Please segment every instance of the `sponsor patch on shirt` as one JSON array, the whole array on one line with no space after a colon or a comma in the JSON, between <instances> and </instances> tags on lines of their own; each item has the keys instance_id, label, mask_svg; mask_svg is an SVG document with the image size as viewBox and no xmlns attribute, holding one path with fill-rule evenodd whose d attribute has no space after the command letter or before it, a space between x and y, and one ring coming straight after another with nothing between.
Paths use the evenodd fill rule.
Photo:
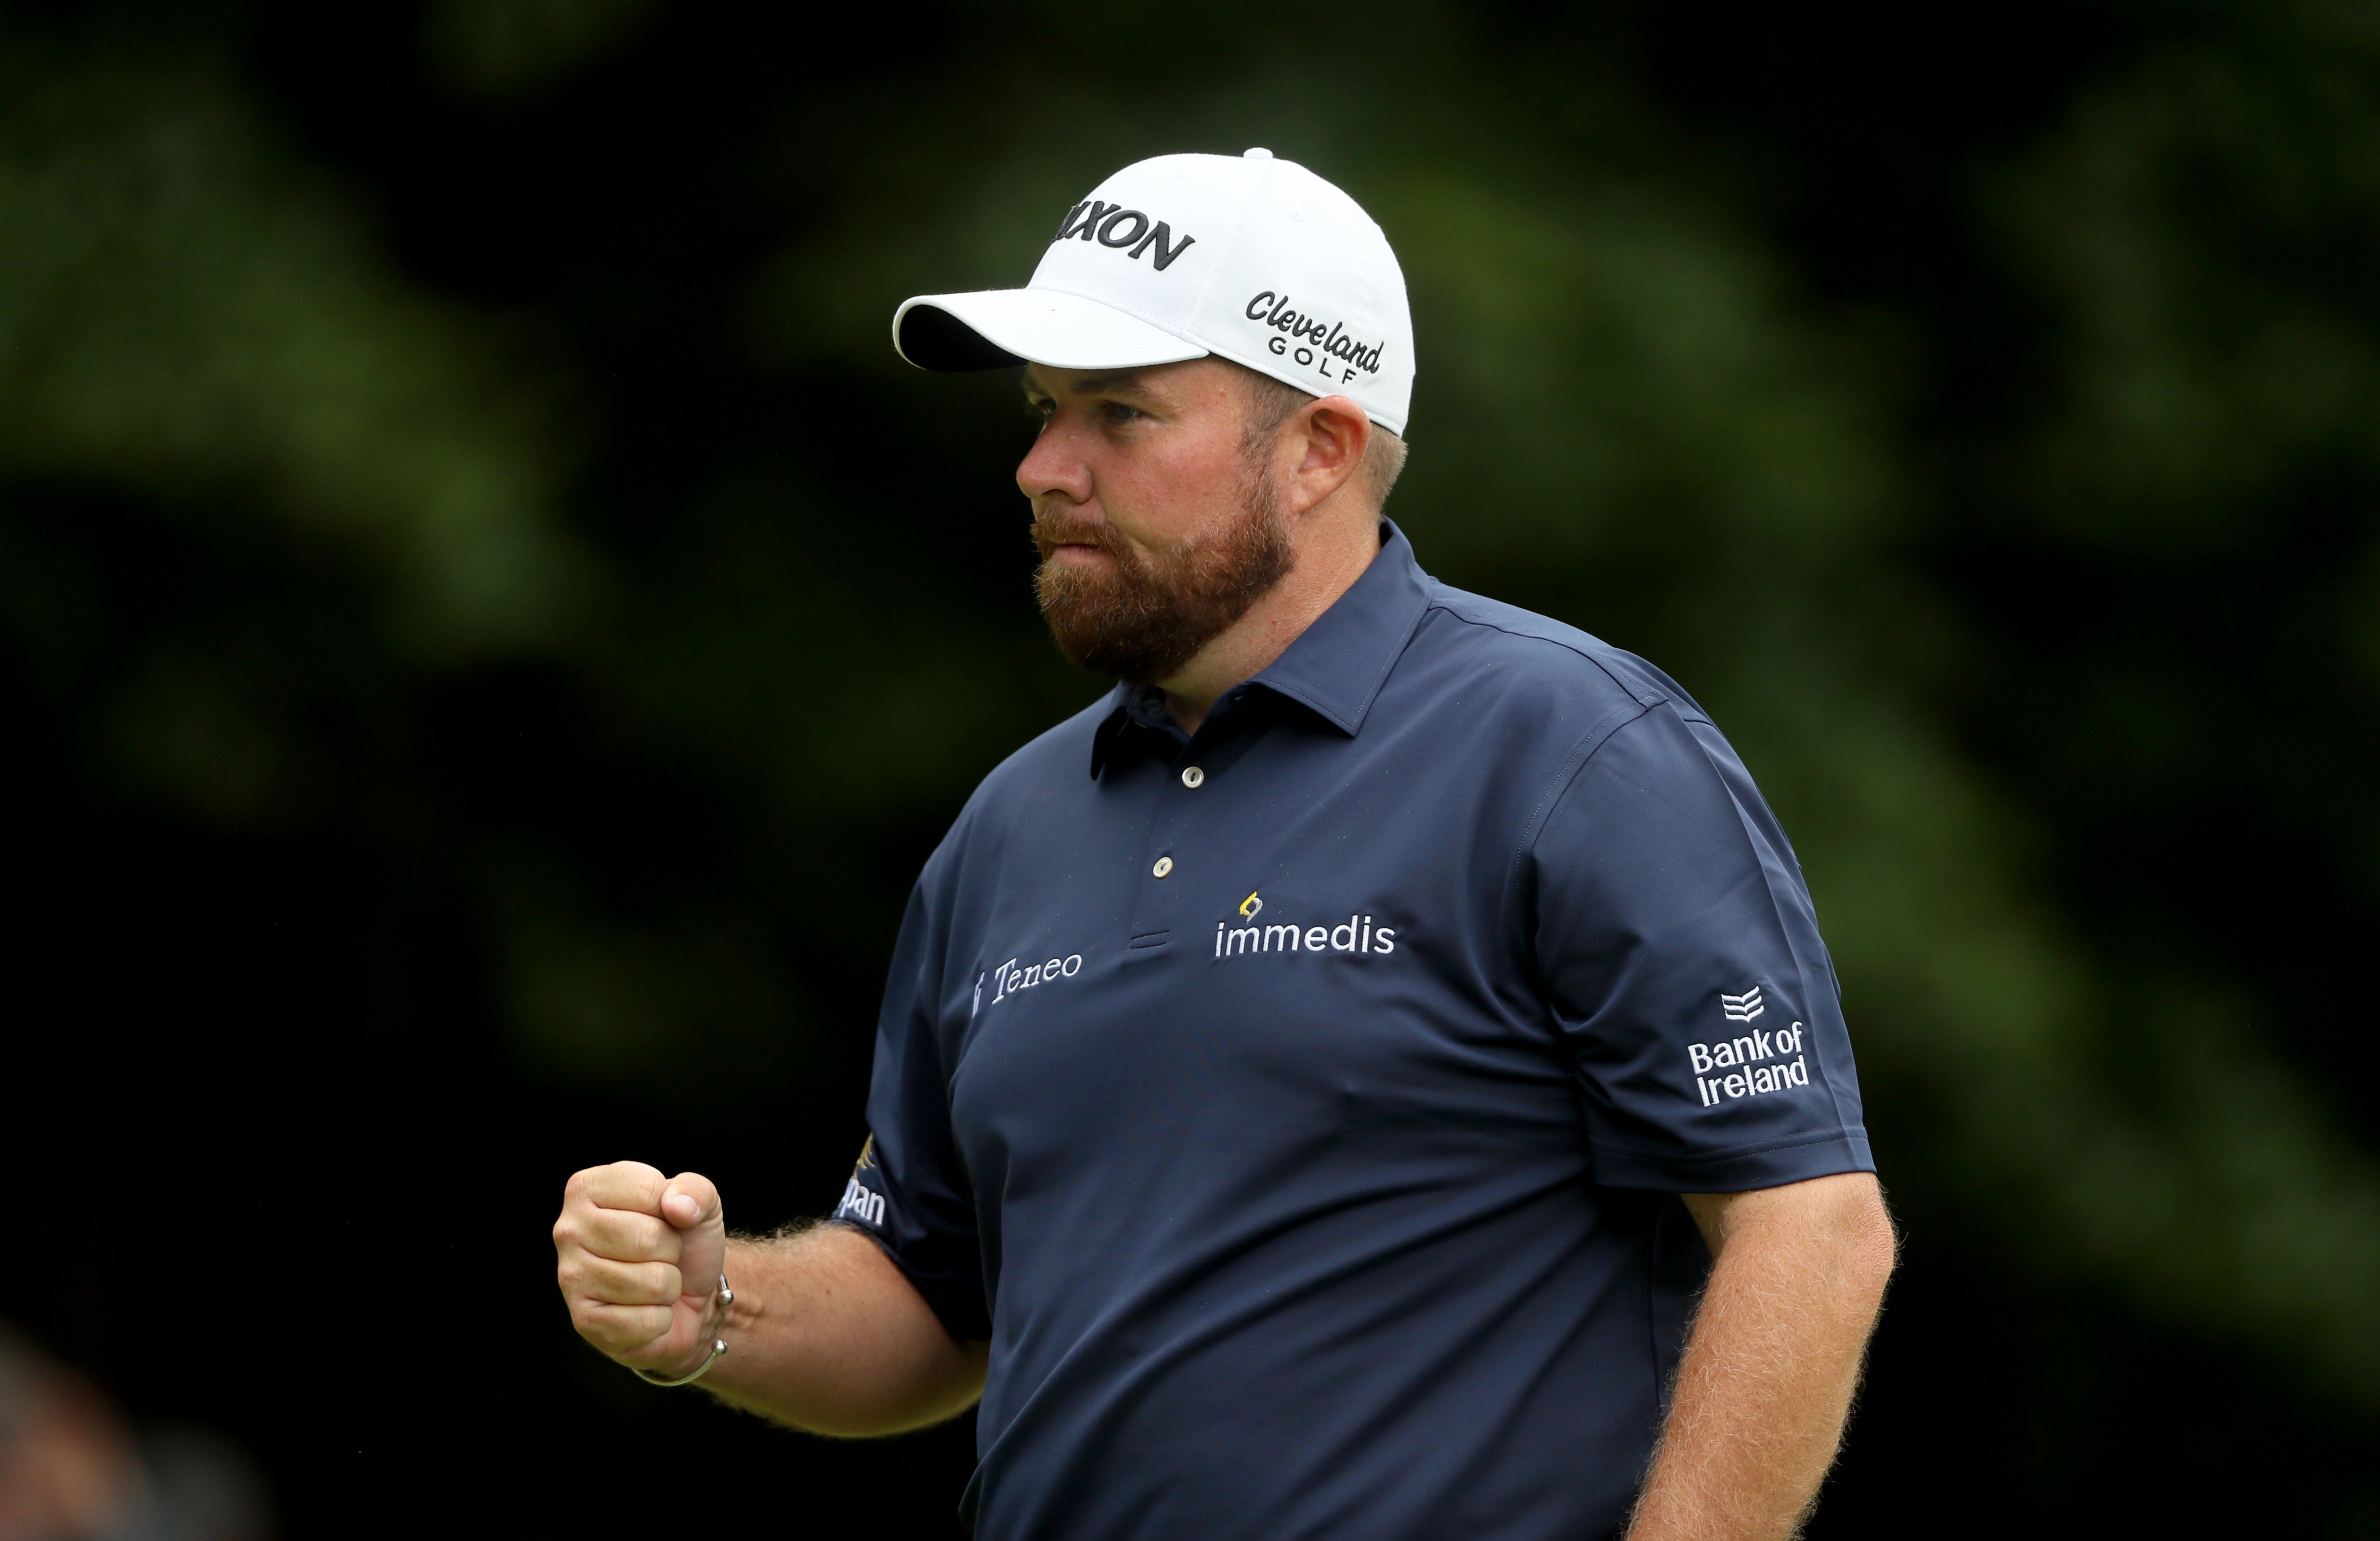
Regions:
<instances>
[{"instance_id":1,"label":"sponsor patch on shirt","mask_svg":"<svg viewBox=\"0 0 2380 1541\"><path fill-rule=\"evenodd\" d=\"M1214 957L1219 960L1253 955L1332 953L1363 955L1387 955L1396 952L1394 928L1375 926L1373 916L1357 912L1329 924L1263 923L1259 918L1265 906L1259 893L1252 892L1238 907L1239 926L1229 920L1218 920L1214 941Z\"/></svg>"},{"instance_id":2,"label":"sponsor patch on shirt","mask_svg":"<svg viewBox=\"0 0 2380 1541\"><path fill-rule=\"evenodd\" d=\"M1752 1029L1748 1034L1710 1043L1689 1043L1686 1048L1702 1108L1809 1086L1809 1074L1803 1049L1804 1025L1797 1021L1785 1029ZM1741 994L1719 993L1722 1014L1728 1025L1747 1026L1766 1013L1760 988L1756 983Z\"/></svg>"},{"instance_id":3,"label":"sponsor patch on shirt","mask_svg":"<svg viewBox=\"0 0 2380 1541\"><path fill-rule=\"evenodd\" d=\"M881 1229L885 1217L885 1200L883 1195L861 1184L858 1174L875 1168L877 1164L873 1153L873 1136L870 1133L856 1163L854 1172L832 1218L837 1220L853 1220Z\"/></svg>"}]
</instances>

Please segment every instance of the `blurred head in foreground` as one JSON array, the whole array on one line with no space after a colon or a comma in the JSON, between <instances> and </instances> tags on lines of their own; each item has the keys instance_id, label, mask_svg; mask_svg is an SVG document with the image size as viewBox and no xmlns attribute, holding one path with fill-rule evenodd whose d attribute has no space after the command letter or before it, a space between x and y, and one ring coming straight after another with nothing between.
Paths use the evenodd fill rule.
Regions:
<instances>
[{"instance_id":1,"label":"blurred head in foreground","mask_svg":"<svg viewBox=\"0 0 2380 1541\"><path fill-rule=\"evenodd\" d=\"M97 1388L0 1326L0 1541L263 1541L272 1532L261 1493L243 1461L219 1440L193 1433L171 1433L139 1440Z\"/></svg>"}]
</instances>

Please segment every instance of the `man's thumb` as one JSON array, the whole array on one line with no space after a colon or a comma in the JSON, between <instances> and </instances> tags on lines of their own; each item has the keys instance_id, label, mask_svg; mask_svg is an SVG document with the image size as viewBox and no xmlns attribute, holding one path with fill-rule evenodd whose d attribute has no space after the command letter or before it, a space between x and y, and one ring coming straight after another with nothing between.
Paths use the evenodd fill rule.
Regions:
<instances>
[{"instance_id":1,"label":"man's thumb","mask_svg":"<svg viewBox=\"0 0 2380 1541\"><path fill-rule=\"evenodd\" d=\"M678 1231L690 1231L721 1219L721 1202L717 1189L706 1177L687 1171L672 1178L664 1189L661 1207L662 1217Z\"/></svg>"}]
</instances>

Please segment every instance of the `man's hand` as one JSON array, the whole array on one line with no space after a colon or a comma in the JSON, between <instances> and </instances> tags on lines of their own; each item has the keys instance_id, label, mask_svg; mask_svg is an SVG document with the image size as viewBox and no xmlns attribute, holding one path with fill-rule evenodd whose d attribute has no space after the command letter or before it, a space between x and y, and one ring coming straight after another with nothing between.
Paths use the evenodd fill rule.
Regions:
<instances>
[{"instance_id":1,"label":"man's hand","mask_svg":"<svg viewBox=\"0 0 2380 1541\"><path fill-rule=\"evenodd\" d=\"M954 1341L925 1300L878 1244L854 1230L831 1224L762 1242L735 1242L733 1307L717 1294L729 1247L716 1188L693 1172L671 1178L642 1163L624 1162L580 1171L570 1178L554 1232L559 1285L579 1334L619 1364L673 1379L704 1367L714 1338L724 1335L734 1348L699 1383L701 1391L796 1427L848 1437L870 1437L933 1424L965 1410L982 1392L988 1345Z\"/></svg>"},{"instance_id":2,"label":"man's hand","mask_svg":"<svg viewBox=\"0 0 2380 1541\"><path fill-rule=\"evenodd\" d=\"M727 1250L721 1202L713 1183L696 1173L671 1178L643 1163L621 1162L577 1172L565 1183L565 1204L553 1229L559 1284L580 1336L620 1364L670 1377L691 1373L708 1358L722 1309L716 1296Z\"/></svg>"}]
</instances>

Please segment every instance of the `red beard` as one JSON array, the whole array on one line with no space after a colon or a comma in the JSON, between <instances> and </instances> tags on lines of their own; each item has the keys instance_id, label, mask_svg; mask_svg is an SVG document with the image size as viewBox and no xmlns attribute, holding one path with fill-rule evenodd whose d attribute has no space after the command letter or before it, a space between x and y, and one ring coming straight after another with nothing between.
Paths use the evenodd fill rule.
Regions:
<instances>
[{"instance_id":1,"label":"red beard","mask_svg":"<svg viewBox=\"0 0 2380 1541\"><path fill-rule=\"evenodd\" d=\"M1087 669L1135 684L1151 684L1175 675L1204 645L1234 623L1290 571L1294 557L1270 480L1256 476L1250 482L1241 515L1211 536L1153 558L1144 557L1106 524L1082 520L1054 503L1042 505L1035 520L1033 538L1043 558L1036 579L1038 600L1058 647L1066 657ZM1110 571L1055 565L1050 558L1059 544L1092 544L1114 559Z\"/></svg>"}]
</instances>

